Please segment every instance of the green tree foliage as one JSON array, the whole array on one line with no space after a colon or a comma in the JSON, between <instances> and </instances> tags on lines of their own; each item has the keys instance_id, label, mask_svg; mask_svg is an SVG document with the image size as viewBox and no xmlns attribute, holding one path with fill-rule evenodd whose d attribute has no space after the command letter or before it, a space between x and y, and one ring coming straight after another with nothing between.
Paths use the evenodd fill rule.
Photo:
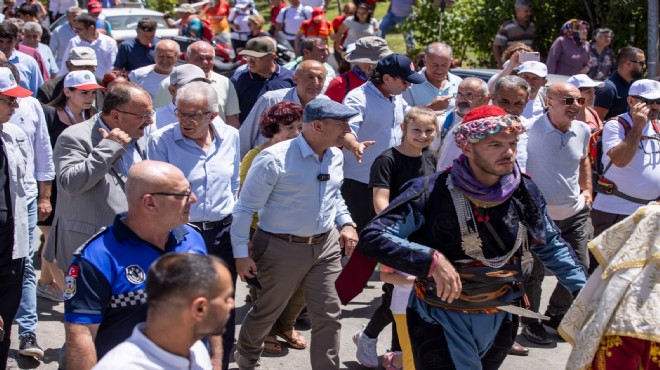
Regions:
<instances>
[{"instance_id":1,"label":"green tree foliage","mask_svg":"<svg viewBox=\"0 0 660 370\"><path fill-rule=\"evenodd\" d=\"M159 11L164 13L165 12L172 12L175 7L179 5L179 0L147 0L147 8L150 9Z\"/></svg>"},{"instance_id":2,"label":"green tree foliage","mask_svg":"<svg viewBox=\"0 0 660 370\"><path fill-rule=\"evenodd\" d=\"M591 30L601 27L607 27L614 31L615 36L612 48L616 50L621 47L630 44L646 50L647 34L647 0L579 0L569 1L533 0L533 20L536 25L535 49L545 55L554 41L559 35L561 26L570 19L574 18L586 20L591 26ZM513 17L515 0L456 0L452 7L448 7L442 15L442 41L446 42L454 48L454 58L465 66L469 56L471 65L485 67L494 67L496 63L492 54L492 42L501 24ZM414 11L414 20L401 26L405 29L411 29L415 32L417 45L421 47L431 42L438 41L440 12L439 8L440 0L430 1L420 0Z\"/></svg>"}]
</instances>

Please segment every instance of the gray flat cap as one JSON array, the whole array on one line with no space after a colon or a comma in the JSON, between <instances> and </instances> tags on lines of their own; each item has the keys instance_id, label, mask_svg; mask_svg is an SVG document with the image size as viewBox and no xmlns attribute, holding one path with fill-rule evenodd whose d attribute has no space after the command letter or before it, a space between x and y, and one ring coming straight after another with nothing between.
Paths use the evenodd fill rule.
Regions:
<instances>
[{"instance_id":1,"label":"gray flat cap","mask_svg":"<svg viewBox=\"0 0 660 370\"><path fill-rule=\"evenodd\" d=\"M358 111L328 99L316 98L305 105L303 116L303 122L311 122L315 120L329 119L333 119L342 121L346 121L360 113Z\"/></svg>"}]
</instances>

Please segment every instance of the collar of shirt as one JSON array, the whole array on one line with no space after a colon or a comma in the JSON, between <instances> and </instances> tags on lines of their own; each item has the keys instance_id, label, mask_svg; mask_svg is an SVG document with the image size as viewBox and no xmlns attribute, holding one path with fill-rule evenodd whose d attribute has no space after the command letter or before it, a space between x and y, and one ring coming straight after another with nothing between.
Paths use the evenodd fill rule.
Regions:
<instances>
[{"instance_id":1,"label":"collar of shirt","mask_svg":"<svg viewBox=\"0 0 660 370\"><path fill-rule=\"evenodd\" d=\"M393 100L383 95L381 91L370 81L369 81L364 85L365 93L366 94L368 94L373 95L385 100L392 102Z\"/></svg>"},{"instance_id":2,"label":"collar of shirt","mask_svg":"<svg viewBox=\"0 0 660 370\"><path fill-rule=\"evenodd\" d=\"M574 126L578 121L575 120L571 121L571 124L568 130L565 132L560 131L559 129L554 126L550 120L549 116L546 112L539 121L544 126L542 126L544 130L543 130L546 135L554 132L558 132L562 135L564 135L570 133L574 136L576 134L574 128Z\"/></svg>"},{"instance_id":3,"label":"collar of shirt","mask_svg":"<svg viewBox=\"0 0 660 370\"><path fill-rule=\"evenodd\" d=\"M270 80L274 78L280 74L282 68L283 67L277 64L274 66L276 66L275 70L268 78L264 78L264 77L258 74L253 74L247 67L246 69L248 76L253 80Z\"/></svg>"},{"instance_id":4,"label":"collar of shirt","mask_svg":"<svg viewBox=\"0 0 660 370\"><path fill-rule=\"evenodd\" d=\"M143 240L132 230L124 224L123 219L126 217L127 213L122 213L115 216L115 218L112 227L113 234L117 241L121 243L129 239L131 239L152 245L152 244ZM184 240L186 235L190 232L182 225L171 230L165 250L167 251Z\"/></svg>"},{"instance_id":5,"label":"collar of shirt","mask_svg":"<svg viewBox=\"0 0 660 370\"><path fill-rule=\"evenodd\" d=\"M301 134L296 137L296 143L297 143L303 158L312 157L318 161L318 157L314 151L301 133ZM325 161L325 158L330 159L334 156L331 150L330 151L328 147L325 151L321 162ZM328 157L327 155L331 155Z\"/></svg>"},{"instance_id":6,"label":"collar of shirt","mask_svg":"<svg viewBox=\"0 0 660 370\"><path fill-rule=\"evenodd\" d=\"M298 104L302 105L299 96L297 89L297 87L293 87L295 88L290 88L283 99L283 101L291 101Z\"/></svg>"},{"instance_id":7,"label":"collar of shirt","mask_svg":"<svg viewBox=\"0 0 660 370\"><path fill-rule=\"evenodd\" d=\"M624 79L618 72L619 71L614 71L610 77L608 78L614 82L616 87L616 85L631 86L633 82L629 82Z\"/></svg>"},{"instance_id":8,"label":"collar of shirt","mask_svg":"<svg viewBox=\"0 0 660 370\"><path fill-rule=\"evenodd\" d=\"M214 138L213 142L216 149L220 146L217 144L221 142L226 138L221 134L221 130L217 126L217 122L215 119L209 124L213 132ZM177 126L173 131L173 137L174 141L184 141L188 143L194 144L194 146L198 147L198 144L195 143L193 139L184 136L179 126Z\"/></svg>"}]
</instances>

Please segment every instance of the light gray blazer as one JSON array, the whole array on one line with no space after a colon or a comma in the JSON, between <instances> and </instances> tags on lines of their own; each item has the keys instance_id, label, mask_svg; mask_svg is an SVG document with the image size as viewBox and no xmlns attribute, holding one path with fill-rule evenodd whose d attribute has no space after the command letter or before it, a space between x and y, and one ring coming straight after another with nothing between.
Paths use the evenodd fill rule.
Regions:
<instances>
[{"instance_id":1,"label":"light gray blazer","mask_svg":"<svg viewBox=\"0 0 660 370\"><path fill-rule=\"evenodd\" d=\"M26 187L28 181L33 181L33 174L28 168L27 160L31 151L29 142L27 136L21 128L11 123L0 124L0 138L3 144L2 149L7 157L9 189L12 209L12 213L14 220L14 241L12 253L12 259L16 259L27 257L28 253L28 226L27 203Z\"/></svg>"},{"instance_id":2,"label":"light gray blazer","mask_svg":"<svg viewBox=\"0 0 660 370\"><path fill-rule=\"evenodd\" d=\"M111 225L116 214L127 211L127 203L124 190L126 178L122 173L119 159L126 152L120 143L102 138L99 130L100 126L97 115L86 121L69 127L58 137L53 153L53 160L56 168L58 193L57 205L48 246L50 252L54 250L58 266L66 272L70 265L74 252L103 227ZM136 144L141 156L145 158L146 139L141 137Z\"/></svg>"}]
</instances>

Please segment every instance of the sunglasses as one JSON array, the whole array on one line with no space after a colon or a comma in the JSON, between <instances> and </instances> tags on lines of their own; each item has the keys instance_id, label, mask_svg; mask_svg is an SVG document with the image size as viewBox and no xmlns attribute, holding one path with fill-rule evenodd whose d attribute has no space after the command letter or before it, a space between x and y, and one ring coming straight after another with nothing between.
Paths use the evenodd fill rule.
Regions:
<instances>
[{"instance_id":1,"label":"sunglasses","mask_svg":"<svg viewBox=\"0 0 660 370\"><path fill-rule=\"evenodd\" d=\"M560 98L555 98L549 97L549 99L554 99L558 100L564 104L564 105L568 106L572 105L577 102L578 105L584 105L586 101L587 100L583 97L576 98L572 97Z\"/></svg>"},{"instance_id":2,"label":"sunglasses","mask_svg":"<svg viewBox=\"0 0 660 370\"><path fill-rule=\"evenodd\" d=\"M635 96L635 98L641 101L647 105L654 104L660 104L660 98L656 99L647 99L639 96Z\"/></svg>"},{"instance_id":3,"label":"sunglasses","mask_svg":"<svg viewBox=\"0 0 660 370\"><path fill-rule=\"evenodd\" d=\"M636 61L630 60L631 63L635 63L641 65L643 67L647 66L646 65L646 62L644 61Z\"/></svg>"},{"instance_id":4,"label":"sunglasses","mask_svg":"<svg viewBox=\"0 0 660 370\"><path fill-rule=\"evenodd\" d=\"M145 27L138 27L138 29L139 29L146 32L151 32L155 31L155 28Z\"/></svg>"}]
</instances>

